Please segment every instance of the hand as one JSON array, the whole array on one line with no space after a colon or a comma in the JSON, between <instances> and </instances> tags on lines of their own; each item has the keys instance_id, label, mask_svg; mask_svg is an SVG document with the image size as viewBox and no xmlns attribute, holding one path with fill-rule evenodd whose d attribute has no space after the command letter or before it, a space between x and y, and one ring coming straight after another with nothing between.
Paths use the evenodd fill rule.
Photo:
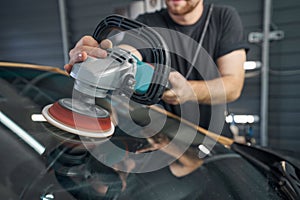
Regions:
<instances>
[{"instance_id":1,"label":"hand","mask_svg":"<svg viewBox=\"0 0 300 200\"><path fill-rule=\"evenodd\" d=\"M162 97L162 98L166 103L174 105L185 103L187 101L196 101L197 99L192 87L191 86L189 83L179 72L175 71L173 72L171 72L169 76L169 81L172 86L173 87L169 90L165 91Z\"/></svg>"},{"instance_id":2,"label":"hand","mask_svg":"<svg viewBox=\"0 0 300 200\"><path fill-rule=\"evenodd\" d=\"M64 69L69 73L75 63L82 62L86 60L88 56L90 56L98 58L105 58L107 55L107 51L106 53L105 49L112 48L112 43L111 41L107 39L103 40L100 44L100 48L98 43L93 37L89 36L83 36L77 43L74 48L70 50L69 54L70 58L69 63L64 66Z\"/></svg>"}]
</instances>

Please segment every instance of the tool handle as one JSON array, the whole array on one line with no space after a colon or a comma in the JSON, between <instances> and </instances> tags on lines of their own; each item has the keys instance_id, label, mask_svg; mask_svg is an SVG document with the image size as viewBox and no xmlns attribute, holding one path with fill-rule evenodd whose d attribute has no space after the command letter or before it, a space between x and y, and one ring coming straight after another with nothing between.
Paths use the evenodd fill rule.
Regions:
<instances>
[{"instance_id":1,"label":"tool handle","mask_svg":"<svg viewBox=\"0 0 300 200\"><path fill-rule=\"evenodd\" d=\"M159 102L161 98L167 84L170 71L170 57L168 53L168 48L163 39L155 30L141 23L134 20L129 19L123 16L117 15L110 15L101 21L96 28L94 32L93 37L99 42L107 38L109 34L113 31L117 30L122 31L130 31L134 36L139 38L149 44L154 60L154 70L152 78L151 83L148 89L145 93L138 93L134 92L130 98L134 101L142 104L149 105L155 104Z\"/></svg>"}]
</instances>

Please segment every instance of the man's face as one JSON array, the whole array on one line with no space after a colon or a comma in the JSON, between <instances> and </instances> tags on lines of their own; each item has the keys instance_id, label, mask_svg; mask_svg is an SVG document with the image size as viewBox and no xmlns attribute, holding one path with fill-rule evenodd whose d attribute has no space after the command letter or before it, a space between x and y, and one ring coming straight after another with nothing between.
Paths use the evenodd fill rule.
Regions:
<instances>
[{"instance_id":1,"label":"man's face","mask_svg":"<svg viewBox=\"0 0 300 200\"><path fill-rule=\"evenodd\" d=\"M174 15L184 15L189 13L194 10L194 9L199 3L203 1L204 0L165 0L165 2L170 13Z\"/></svg>"}]
</instances>

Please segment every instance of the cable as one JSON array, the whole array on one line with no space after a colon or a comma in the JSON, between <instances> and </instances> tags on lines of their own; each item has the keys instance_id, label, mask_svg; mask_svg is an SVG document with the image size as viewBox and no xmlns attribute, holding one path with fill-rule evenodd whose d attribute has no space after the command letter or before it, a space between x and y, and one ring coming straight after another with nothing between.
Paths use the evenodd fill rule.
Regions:
<instances>
[{"instance_id":1,"label":"cable","mask_svg":"<svg viewBox=\"0 0 300 200\"><path fill-rule=\"evenodd\" d=\"M195 57L193 59L190 68L189 66L189 71L187 73L185 77L187 79L191 73L194 65L195 65L196 59L197 59L197 55L199 55L200 51L201 50L203 41L206 34L207 29L209 24L213 9L213 4L211 4L210 7L209 11L204 27L199 43L199 44L197 48L195 53Z\"/></svg>"}]
</instances>

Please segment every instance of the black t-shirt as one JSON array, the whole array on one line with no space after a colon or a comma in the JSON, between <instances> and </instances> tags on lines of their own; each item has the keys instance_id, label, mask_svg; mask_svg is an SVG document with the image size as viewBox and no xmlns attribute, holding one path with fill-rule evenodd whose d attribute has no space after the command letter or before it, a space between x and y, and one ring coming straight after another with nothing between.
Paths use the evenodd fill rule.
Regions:
<instances>
[{"instance_id":1,"label":"black t-shirt","mask_svg":"<svg viewBox=\"0 0 300 200\"><path fill-rule=\"evenodd\" d=\"M209 11L209 5L204 5L204 9L202 17L196 23L192 25L185 26L178 24L171 19L166 9L159 10L153 13L148 13L138 16L136 20L155 29L162 37L168 46L171 57L171 67L185 76L192 66L192 73L186 78L189 80L209 80L219 77L218 71L215 63L218 58L232 51L240 49L247 49L247 45L244 39L243 28L239 15L234 8L227 6L218 6L214 5L209 24L203 42L201 51L197 53L197 49L206 21ZM162 101L163 106L168 110L184 118L200 125L200 126L213 131L220 132L220 126L223 126L224 121L225 105L212 106L208 105L198 105L195 107L195 103L187 102L179 106L168 105ZM144 53L147 51L141 51L145 62L151 62L151 55Z\"/></svg>"}]
</instances>

